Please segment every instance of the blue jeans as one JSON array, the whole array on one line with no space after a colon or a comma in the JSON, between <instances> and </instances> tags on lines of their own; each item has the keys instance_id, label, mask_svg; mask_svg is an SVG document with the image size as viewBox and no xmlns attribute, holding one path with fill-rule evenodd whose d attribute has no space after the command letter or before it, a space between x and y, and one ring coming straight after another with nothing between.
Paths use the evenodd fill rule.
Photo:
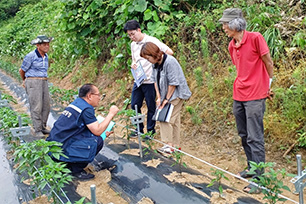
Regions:
<instances>
[{"instance_id":1,"label":"blue jeans","mask_svg":"<svg viewBox=\"0 0 306 204\"><path fill-rule=\"evenodd\" d=\"M265 162L264 132L263 120L265 109L265 99L259 99L261 100L245 101L243 102L234 100L233 107L233 111L236 121L238 133L241 138L243 147L247 158L248 164L248 168L250 168L249 160L257 163L257 164L261 162ZM263 173L263 170L259 170L255 172L259 175Z\"/></svg>"},{"instance_id":2,"label":"blue jeans","mask_svg":"<svg viewBox=\"0 0 306 204\"><path fill-rule=\"evenodd\" d=\"M137 105L138 113L141 114L141 109L143 102L144 98L145 99L148 111L147 116L147 132L151 131L155 134L155 124L156 122L152 120L156 107L155 98L156 98L156 94L154 84L143 84L139 87L138 88L135 82L134 84L131 99L131 106L134 111L135 109L135 105ZM140 132L144 133L143 132L144 126L142 122L140 125Z\"/></svg>"}]
</instances>

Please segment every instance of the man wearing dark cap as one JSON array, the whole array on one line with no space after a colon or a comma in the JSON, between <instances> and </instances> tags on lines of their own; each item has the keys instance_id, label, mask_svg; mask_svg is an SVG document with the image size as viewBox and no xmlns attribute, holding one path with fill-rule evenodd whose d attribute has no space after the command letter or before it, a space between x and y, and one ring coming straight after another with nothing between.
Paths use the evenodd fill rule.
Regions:
<instances>
[{"instance_id":1,"label":"man wearing dark cap","mask_svg":"<svg viewBox=\"0 0 306 204\"><path fill-rule=\"evenodd\" d=\"M265 162L264 131L263 120L265 109L265 104L266 98L270 98L271 93L270 88L272 82L273 72L273 62L270 55L268 46L265 40L261 34L257 32L250 32L246 31L246 22L240 9L236 8L229 8L224 11L222 17L219 21L223 25L222 27L228 37L232 38L228 48L231 56L232 62L236 67L237 72L237 76L234 82L233 91L233 111L236 121L238 133L242 140L242 144L248 161L248 167L246 170L239 172L239 176L244 178L251 177L256 178L263 173L263 169L256 170L256 175L247 174L250 169L250 161L257 162L255 163ZM259 193L258 189L250 191L253 186L249 185L244 188L244 192L253 193Z\"/></svg>"},{"instance_id":2,"label":"man wearing dark cap","mask_svg":"<svg viewBox=\"0 0 306 204\"><path fill-rule=\"evenodd\" d=\"M43 35L40 35L35 39L31 41L31 45L36 45L36 49L27 54L24 59L20 69L19 70L20 75L23 80L23 85L25 88L28 96L30 108L30 112L34 130L35 130L35 136L40 137L44 137L44 134L49 134L50 132L46 127L48 117L50 110L50 102L48 84L47 72L49 65L47 52L49 51L49 43L54 39Z\"/></svg>"}]
</instances>

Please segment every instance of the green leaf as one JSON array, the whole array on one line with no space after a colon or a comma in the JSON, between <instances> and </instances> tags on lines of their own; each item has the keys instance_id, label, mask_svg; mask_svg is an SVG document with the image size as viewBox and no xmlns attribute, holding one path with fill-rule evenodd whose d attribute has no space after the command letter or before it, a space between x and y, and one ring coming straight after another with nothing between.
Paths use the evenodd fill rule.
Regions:
<instances>
[{"instance_id":1,"label":"green leaf","mask_svg":"<svg viewBox=\"0 0 306 204\"><path fill-rule=\"evenodd\" d=\"M287 186L286 186L281 187L285 190L289 191L290 192L291 192L290 188Z\"/></svg>"},{"instance_id":2,"label":"green leaf","mask_svg":"<svg viewBox=\"0 0 306 204\"><path fill-rule=\"evenodd\" d=\"M52 157L46 156L45 159L47 163L52 163L54 161L50 158Z\"/></svg>"},{"instance_id":3,"label":"green leaf","mask_svg":"<svg viewBox=\"0 0 306 204\"><path fill-rule=\"evenodd\" d=\"M85 37L86 36L90 33L91 33L91 31L89 27L88 27L84 29L83 29L81 33L81 35Z\"/></svg>"},{"instance_id":4,"label":"green leaf","mask_svg":"<svg viewBox=\"0 0 306 204\"><path fill-rule=\"evenodd\" d=\"M74 29L76 25L73 23L69 23L68 25L68 29L71 30L73 30Z\"/></svg>"},{"instance_id":5,"label":"green leaf","mask_svg":"<svg viewBox=\"0 0 306 204\"><path fill-rule=\"evenodd\" d=\"M147 0L134 0L133 4L135 9L135 11L141 12L141 13L145 11L147 8L147 4L149 4L145 1Z\"/></svg>"},{"instance_id":6,"label":"green leaf","mask_svg":"<svg viewBox=\"0 0 306 204\"><path fill-rule=\"evenodd\" d=\"M86 14L83 14L83 19L86 20L89 18L89 14L88 13L84 13Z\"/></svg>"},{"instance_id":7,"label":"green leaf","mask_svg":"<svg viewBox=\"0 0 306 204\"><path fill-rule=\"evenodd\" d=\"M162 0L154 0L154 4L159 7L162 5Z\"/></svg>"},{"instance_id":8,"label":"green leaf","mask_svg":"<svg viewBox=\"0 0 306 204\"><path fill-rule=\"evenodd\" d=\"M153 18L155 22L158 22L160 20L158 15L157 14L156 10L154 10L152 16L153 14Z\"/></svg>"},{"instance_id":9,"label":"green leaf","mask_svg":"<svg viewBox=\"0 0 306 204\"><path fill-rule=\"evenodd\" d=\"M223 194L223 188L221 184L219 187L219 190L220 194Z\"/></svg>"},{"instance_id":10,"label":"green leaf","mask_svg":"<svg viewBox=\"0 0 306 204\"><path fill-rule=\"evenodd\" d=\"M150 9L147 9L144 13L144 20L146 21L150 19L151 19L153 13L152 13Z\"/></svg>"},{"instance_id":11,"label":"green leaf","mask_svg":"<svg viewBox=\"0 0 306 204\"><path fill-rule=\"evenodd\" d=\"M128 8L128 12L131 13L134 11L134 6L130 5Z\"/></svg>"}]
</instances>

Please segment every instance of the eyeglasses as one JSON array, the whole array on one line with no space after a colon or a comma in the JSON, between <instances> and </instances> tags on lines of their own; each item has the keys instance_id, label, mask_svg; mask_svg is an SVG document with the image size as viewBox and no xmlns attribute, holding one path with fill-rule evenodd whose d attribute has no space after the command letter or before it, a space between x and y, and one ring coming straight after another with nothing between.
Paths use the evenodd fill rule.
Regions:
<instances>
[{"instance_id":1,"label":"eyeglasses","mask_svg":"<svg viewBox=\"0 0 306 204\"><path fill-rule=\"evenodd\" d=\"M101 97L101 94L99 93L91 93L92 95L96 95L100 97Z\"/></svg>"},{"instance_id":2,"label":"eyeglasses","mask_svg":"<svg viewBox=\"0 0 306 204\"><path fill-rule=\"evenodd\" d=\"M129 35L128 33L128 37L130 37L130 38L134 36L137 32L137 31L133 32L132 31Z\"/></svg>"}]
</instances>

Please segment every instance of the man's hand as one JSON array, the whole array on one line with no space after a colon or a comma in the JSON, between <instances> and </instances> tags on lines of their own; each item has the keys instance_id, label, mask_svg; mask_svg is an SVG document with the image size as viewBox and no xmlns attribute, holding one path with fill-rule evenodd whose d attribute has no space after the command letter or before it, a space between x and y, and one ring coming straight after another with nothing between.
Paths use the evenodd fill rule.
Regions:
<instances>
[{"instance_id":1,"label":"man's hand","mask_svg":"<svg viewBox=\"0 0 306 204\"><path fill-rule=\"evenodd\" d=\"M137 67L137 65L136 64L132 64L131 67L131 68L136 69Z\"/></svg>"},{"instance_id":2,"label":"man's hand","mask_svg":"<svg viewBox=\"0 0 306 204\"><path fill-rule=\"evenodd\" d=\"M274 96L274 92L273 91L269 89L268 93L266 94L268 94L267 98L272 101Z\"/></svg>"},{"instance_id":3,"label":"man's hand","mask_svg":"<svg viewBox=\"0 0 306 204\"><path fill-rule=\"evenodd\" d=\"M160 105L161 99L159 98L157 98L156 103L156 107L159 107Z\"/></svg>"},{"instance_id":4,"label":"man's hand","mask_svg":"<svg viewBox=\"0 0 306 204\"><path fill-rule=\"evenodd\" d=\"M113 131L108 132L110 131L106 131L105 135L106 133L106 137L108 137L115 132Z\"/></svg>"},{"instance_id":5,"label":"man's hand","mask_svg":"<svg viewBox=\"0 0 306 204\"><path fill-rule=\"evenodd\" d=\"M163 100L162 104L159 106L159 109L163 109L163 107L170 101L166 100Z\"/></svg>"},{"instance_id":6,"label":"man's hand","mask_svg":"<svg viewBox=\"0 0 306 204\"><path fill-rule=\"evenodd\" d=\"M25 89L25 80L23 80L22 85Z\"/></svg>"},{"instance_id":7,"label":"man's hand","mask_svg":"<svg viewBox=\"0 0 306 204\"><path fill-rule=\"evenodd\" d=\"M113 105L112 105L109 110L109 114L113 115L111 116L113 117L119 112L119 108L117 106Z\"/></svg>"}]
</instances>

